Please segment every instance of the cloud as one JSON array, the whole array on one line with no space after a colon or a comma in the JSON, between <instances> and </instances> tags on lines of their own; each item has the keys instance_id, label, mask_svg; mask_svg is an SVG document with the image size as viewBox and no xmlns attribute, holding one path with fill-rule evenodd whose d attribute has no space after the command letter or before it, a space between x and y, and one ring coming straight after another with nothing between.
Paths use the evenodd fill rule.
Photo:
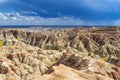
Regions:
<instances>
[{"instance_id":1,"label":"cloud","mask_svg":"<svg viewBox=\"0 0 120 80\"><path fill-rule=\"evenodd\" d=\"M15 17L10 17L14 20L17 20L17 18Z\"/></svg>"},{"instance_id":2,"label":"cloud","mask_svg":"<svg viewBox=\"0 0 120 80\"><path fill-rule=\"evenodd\" d=\"M91 20L81 20L80 18L76 18L73 16L62 16L54 18L46 18L38 16L24 16L17 12L13 14L9 13L0 13L0 23L3 25L120 25L120 19L116 20L93 20L95 21Z\"/></svg>"},{"instance_id":3,"label":"cloud","mask_svg":"<svg viewBox=\"0 0 120 80\"><path fill-rule=\"evenodd\" d=\"M119 26L120 24L120 19L116 19L118 20L113 20L113 25Z\"/></svg>"},{"instance_id":4,"label":"cloud","mask_svg":"<svg viewBox=\"0 0 120 80\"><path fill-rule=\"evenodd\" d=\"M26 16L19 14L21 13L15 12L17 13L0 13L0 23L3 25L120 25L120 19L114 20L83 20L79 18L77 18L73 16L64 16L59 13L57 13L61 16L60 17L50 18L46 18L39 16Z\"/></svg>"},{"instance_id":5,"label":"cloud","mask_svg":"<svg viewBox=\"0 0 120 80\"><path fill-rule=\"evenodd\" d=\"M39 13L32 11L23 11L20 13L25 14L33 14L37 15Z\"/></svg>"},{"instance_id":6,"label":"cloud","mask_svg":"<svg viewBox=\"0 0 120 80\"><path fill-rule=\"evenodd\" d=\"M49 14L49 12L47 10L43 9L39 9L39 11L45 14Z\"/></svg>"},{"instance_id":7,"label":"cloud","mask_svg":"<svg viewBox=\"0 0 120 80\"><path fill-rule=\"evenodd\" d=\"M0 23L3 25L83 25L84 23L81 19L69 16L66 16L54 18L46 18L38 16L24 16L17 12L14 14L15 15L8 13L4 13L6 14L0 13Z\"/></svg>"},{"instance_id":8,"label":"cloud","mask_svg":"<svg viewBox=\"0 0 120 80\"><path fill-rule=\"evenodd\" d=\"M6 20L7 18L4 14L0 13L0 20Z\"/></svg>"},{"instance_id":9,"label":"cloud","mask_svg":"<svg viewBox=\"0 0 120 80\"><path fill-rule=\"evenodd\" d=\"M120 10L120 0L4 0L5 1L12 1L8 4L4 4L2 5L1 3L0 8L0 12L7 12L11 13L18 12L23 15L26 16L38 16L42 17L51 18L66 16L74 16L81 19L90 20L99 20L116 19L120 18L120 14L119 16ZM2 0L0 0L2 1L4 1Z\"/></svg>"}]
</instances>

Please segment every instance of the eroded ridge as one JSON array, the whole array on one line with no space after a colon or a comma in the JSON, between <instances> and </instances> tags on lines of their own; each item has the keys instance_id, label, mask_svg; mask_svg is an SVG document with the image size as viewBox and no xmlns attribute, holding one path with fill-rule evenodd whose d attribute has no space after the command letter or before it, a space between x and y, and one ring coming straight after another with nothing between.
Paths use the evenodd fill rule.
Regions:
<instances>
[{"instance_id":1,"label":"eroded ridge","mask_svg":"<svg viewBox=\"0 0 120 80\"><path fill-rule=\"evenodd\" d=\"M52 30L43 30L31 31L24 29L6 29L0 30L0 80L53 80L104 80L120 80L120 28L118 27L114 27L98 28L92 27L94 28L72 28L68 29ZM62 74L65 73L64 75ZM74 76L69 76L72 75Z\"/></svg>"}]
</instances>

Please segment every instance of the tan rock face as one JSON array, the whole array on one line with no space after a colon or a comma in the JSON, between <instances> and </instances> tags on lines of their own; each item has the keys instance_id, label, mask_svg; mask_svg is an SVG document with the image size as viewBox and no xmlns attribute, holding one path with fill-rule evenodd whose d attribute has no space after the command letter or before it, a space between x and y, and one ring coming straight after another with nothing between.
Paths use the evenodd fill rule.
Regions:
<instances>
[{"instance_id":1,"label":"tan rock face","mask_svg":"<svg viewBox=\"0 0 120 80\"><path fill-rule=\"evenodd\" d=\"M19 29L11 29L1 30L0 33L0 80L120 80L120 28L118 27L110 27L108 28L87 28L89 29L83 28L67 29L55 30L51 30L49 31L45 30L41 30L36 32Z\"/></svg>"},{"instance_id":2,"label":"tan rock face","mask_svg":"<svg viewBox=\"0 0 120 80\"><path fill-rule=\"evenodd\" d=\"M97 75L106 76L111 78L115 80L119 80L120 78L120 68L110 64L110 63L105 62L102 60L94 59L90 57L86 56L88 57L84 56L86 57L77 56L73 54L67 53L65 53L61 58L60 60L59 58L59 60L55 65L63 64L70 67L75 69L89 74L93 74ZM106 80L108 79L103 79Z\"/></svg>"},{"instance_id":3,"label":"tan rock face","mask_svg":"<svg viewBox=\"0 0 120 80\"><path fill-rule=\"evenodd\" d=\"M91 74L84 71L80 71L73 69L69 67L63 66L65 65L60 64L60 65L53 67L53 72L50 74L46 74L42 76L38 79L33 79L36 80L113 80L113 79L108 77L108 76L98 74L92 73Z\"/></svg>"},{"instance_id":4,"label":"tan rock face","mask_svg":"<svg viewBox=\"0 0 120 80\"><path fill-rule=\"evenodd\" d=\"M1 54L2 52L0 59L0 73L5 75L8 80L13 80L10 78L15 78L15 80L32 80L33 78L33 77L43 74L52 64L56 63L57 59L62 55L61 52L60 52L53 50L54 51L46 50L41 50L40 48L33 46L28 45L23 43L24 42L19 42L15 43L11 48L11 44L10 46L4 46L0 48Z\"/></svg>"},{"instance_id":5,"label":"tan rock face","mask_svg":"<svg viewBox=\"0 0 120 80\"><path fill-rule=\"evenodd\" d=\"M120 56L120 31L119 27L112 27L110 28L92 28L88 29L82 28L68 29L62 30L64 29L58 30L54 30L50 32L46 31L36 32L31 32L19 30L9 30L8 33L15 37L18 40L22 41L26 43L34 46L38 46L40 48L48 50L57 50L62 51L64 49L68 48L72 48L78 50L80 52L82 52L94 57L95 55L99 55L102 58L109 62L118 66L120 66L119 60Z\"/></svg>"}]
</instances>

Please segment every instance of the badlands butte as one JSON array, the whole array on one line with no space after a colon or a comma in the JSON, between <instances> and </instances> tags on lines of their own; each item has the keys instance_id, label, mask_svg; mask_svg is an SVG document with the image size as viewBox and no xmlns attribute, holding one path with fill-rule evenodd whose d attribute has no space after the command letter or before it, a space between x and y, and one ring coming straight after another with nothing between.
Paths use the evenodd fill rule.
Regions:
<instances>
[{"instance_id":1,"label":"badlands butte","mask_svg":"<svg viewBox=\"0 0 120 80\"><path fill-rule=\"evenodd\" d=\"M59 29L45 29L47 30L41 29L0 29L0 80L120 80L120 27L111 27L97 28L94 27L90 28L71 28L63 29L65 28Z\"/></svg>"}]
</instances>

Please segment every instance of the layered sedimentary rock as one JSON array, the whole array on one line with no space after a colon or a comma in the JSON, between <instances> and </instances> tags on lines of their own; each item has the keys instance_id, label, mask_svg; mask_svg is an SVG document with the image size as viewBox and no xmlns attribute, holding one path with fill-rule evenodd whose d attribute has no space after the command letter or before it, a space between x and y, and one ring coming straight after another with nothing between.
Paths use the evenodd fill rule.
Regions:
<instances>
[{"instance_id":1,"label":"layered sedimentary rock","mask_svg":"<svg viewBox=\"0 0 120 80\"><path fill-rule=\"evenodd\" d=\"M91 73L83 71L79 71L68 67L60 64L61 65L59 65L55 67L53 67L53 72L50 74L46 74L39 78L40 79L34 79L37 80L114 80L112 79L107 76L102 75L98 74Z\"/></svg>"},{"instance_id":2,"label":"layered sedimentary rock","mask_svg":"<svg viewBox=\"0 0 120 80\"><path fill-rule=\"evenodd\" d=\"M0 61L0 72L1 74L5 74L6 78L6 80L14 80L12 79L19 80L32 80L34 76L35 77L38 76L46 72L51 65L57 62L57 61L62 54L60 52L56 51L52 50L54 51L44 50L44 51L37 47L32 46L28 45L25 44L21 42L18 42L13 45L11 46L5 46L1 47L0 52L1 50L0 54L1 52Z\"/></svg>"},{"instance_id":3,"label":"layered sedimentary rock","mask_svg":"<svg viewBox=\"0 0 120 80\"><path fill-rule=\"evenodd\" d=\"M60 50L58 51L68 48L72 48L78 50L80 52L86 53L87 55L92 56L98 55L102 58L109 62L118 66L120 66L119 60L120 56L120 28L118 27L108 27L104 28L88 28L90 29L82 28L69 29L53 30L49 31L31 32L19 30L9 30L9 33L13 34L11 35L13 36L19 40L22 40L24 43L29 44L34 46L38 46L40 48L48 50Z\"/></svg>"},{"instance_id":4,"label":"layered sedimentary rock","mask_svg":"<svg viewBox=\"0 0 120 80\"><path fill-rule=\"evenodd\" d=\"M119 80L120 78L120 68L110 64L111 63L104 62L104 61L99 59L98 61L98 59L94 59L90 57L86 56L88 57L84 56L84 57L80 55L71 54L69 53L65 53L58 61L55 65L63 64L70 67L75 69L79 71L82 71L83 73L90 74L94 75L95 76L91 76L95 78L89 78L89 75L86 80L108 80L106 79L110 80L108 77L112 78L111 80L113 79L115 80ZM102 76L104 77L99 77ZM96 76L96 78L94 77Z\"/></svg>"},{"instance_id":5,"label":"layered sedimentary rock","mask_svg":"<svg viewBox=\"0 0 120 80\"><path fill-rule=\"evenodd\" d=\"M95 28L93 28L95 27L91 28L77 28L53 30L39 30L35 31L23 29L6 29L0 30L0 80L120 80L120 28L118 27Z\"/></svg>"}]
</instances>

